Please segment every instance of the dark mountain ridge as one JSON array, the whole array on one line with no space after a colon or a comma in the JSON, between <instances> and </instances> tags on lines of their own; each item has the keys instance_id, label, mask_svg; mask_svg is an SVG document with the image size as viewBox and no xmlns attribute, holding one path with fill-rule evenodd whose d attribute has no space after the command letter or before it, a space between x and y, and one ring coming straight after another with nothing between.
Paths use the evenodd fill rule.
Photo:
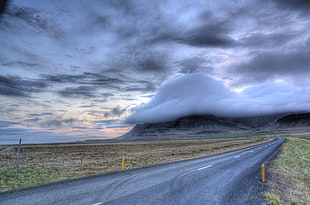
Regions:
<instances>
[{"instance_id":1,"label":"dark mountain ridge","mask_svg":"<svg viewBox=\"0 0 310 205\"><path fill-rule=\"evenodd\" d=\"M239 133L263 131L275 131L278 129L289 129L303 127L310 127L310 113L288 114L278 113L280 114L265 115L249 117L238 117L234 118L230 117L217 117L213 115L195 115L183 117L173 121L158 123L152 123L138 124L130 131L119 138L123 139L134 139L157 138L179 138L192 136L193 137L200 137L207 136L211 134Z\"/></svg>"},{"instance_id":2,"label":"dark mountain ridge","mask_svg":"<svg viewBox=\"0 0 310 205\"><path fill-rule=\"evenodd\" d=\"M310 127L310 113L300 113L298 114L293 114L287 115L281 118L277 119L277 121L271 126L278 128L293 128Z\"/></svg>"}]
</instances>

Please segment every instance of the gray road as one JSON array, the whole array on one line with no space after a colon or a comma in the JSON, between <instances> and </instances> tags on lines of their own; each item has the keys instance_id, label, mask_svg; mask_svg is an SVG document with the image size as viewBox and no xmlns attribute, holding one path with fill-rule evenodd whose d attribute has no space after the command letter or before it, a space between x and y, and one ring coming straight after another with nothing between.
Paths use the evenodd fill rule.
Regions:
<instances>
[{"instance_id":1,"label":"gray road","mask_svg":"<svg viewBox=\"0 0 310 205\"><path fill-rule=\"evenodd\" d=\"M260 165L272 155L279 146L283 143L284 139L277 139L275 141L249 148L213 156L145 168L113 173L54 184L31 188L22 190L0 193L0 204L16 204L20 205L27 204L72 204L76 205L127 204L193 204L239 204L261 204L262 200L260 193L263 187L259 181L260 177Z\"/></svg>"}]
</instances>

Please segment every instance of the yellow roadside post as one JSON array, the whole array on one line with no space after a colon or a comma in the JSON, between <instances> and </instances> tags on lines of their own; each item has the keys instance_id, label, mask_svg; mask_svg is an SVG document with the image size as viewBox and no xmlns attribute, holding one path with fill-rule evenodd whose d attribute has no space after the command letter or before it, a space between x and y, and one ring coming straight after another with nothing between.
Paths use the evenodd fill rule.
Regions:
<instances>
[{"instance_id":1,"label":"yellow roadside post","mask_svg":"<svg viewBox=\"0 0 310 205\"><path fill-rule=\"evenodd\" d=\"M265 181L265 166L263 163L261 166L261 182L264 183Z\"/></svg>"},{"instance_id":2,"label":"yellow roadside post","mask_svg":"<svg viewBox=\"0 0 310 205\"><path fill-rule=\"evenodd\" d=\"M125 170L125 157L123 155L121 165L121 169L122 171Z\"/></svg>"}]
</instances>

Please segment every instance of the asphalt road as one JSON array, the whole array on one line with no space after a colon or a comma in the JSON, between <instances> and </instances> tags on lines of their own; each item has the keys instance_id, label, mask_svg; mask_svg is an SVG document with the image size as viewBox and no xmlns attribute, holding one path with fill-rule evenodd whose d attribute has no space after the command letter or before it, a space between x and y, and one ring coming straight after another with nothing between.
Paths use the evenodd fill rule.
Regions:
<instances>
[{"instance_id":1,"label":"asphalt road","mask_svg":"<svg viewBox=\"0 0 310 205\"><path fill-rule=\"evenodd\" d=\"M112 173L47 185L20 190L0 193L0 204L16 204L21 205L26 204L37 205L58 204L90 205L113 204L132 204L136 205L141 204L202 204L223 205L236 204L240 205L245 204L260 204L264 202L262 198L261 192L264 186L260 182L260 165L270 158L277 149L284 141L284 139L277 139L275 141L252 147L213 156L138 169Z\"/></svg>"}]
</instances>

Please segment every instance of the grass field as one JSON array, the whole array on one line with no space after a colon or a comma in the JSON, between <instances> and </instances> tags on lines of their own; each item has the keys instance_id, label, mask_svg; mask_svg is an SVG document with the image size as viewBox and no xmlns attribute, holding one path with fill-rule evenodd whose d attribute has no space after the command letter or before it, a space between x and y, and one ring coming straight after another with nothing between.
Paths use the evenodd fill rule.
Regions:
<instances>
[{"instance_id":1,"label":"grass field","mask_svg":"<svg viewBox=\"0 0 310 205\"><path fill-rule=\"evenodd\" d=\"M64 144L42 145L23 145L21 153L20 170L17 174L15 170L17 146L0 146L0 191L15 189L48 183L66 179L116 171L120 171L122 155L126 157L125 169L131 169L181 160L195 158L228 151L261 143L265 141L271 140L271 138L259 137L244 137L240 138L202 139L147 141L107 142L83 144Z\"/></svg>"},{"instance_id":2,"label":"grass field","mask_svg":"<svg viewBox=\"0 0 310 205\"><path fill-rule=\"evenodd\" d=\"M270 171L272 176L272 181L270 185L270 193L278 195L282 204L296 205L297 204L306 205L310 205L310 135L300 135L289 138L283 147L276 160L273 161L272 166Z\"/></svg>"}]
</instances>

